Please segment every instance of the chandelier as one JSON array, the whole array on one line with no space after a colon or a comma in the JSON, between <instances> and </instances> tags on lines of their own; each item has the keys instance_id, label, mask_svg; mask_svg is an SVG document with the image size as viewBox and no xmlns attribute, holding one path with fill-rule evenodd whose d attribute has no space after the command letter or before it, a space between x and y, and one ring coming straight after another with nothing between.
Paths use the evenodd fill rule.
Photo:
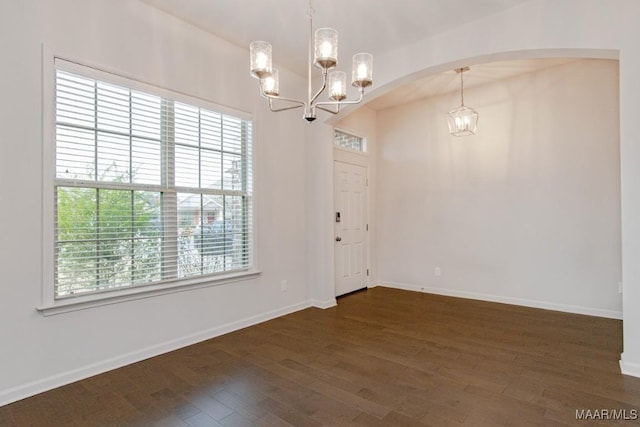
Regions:
<instances>
[{"instance_id":1,"label":"chandelier","mask_svg":"<svg viewBox=\"0 0 640 427\"><path fill-rule=\"evenodd\" d=\"M353 100L347 100L346 72L340 71L328 72L337 65L338 32L331 28L320 28L315 31L315 38L313 28L313 17L314 11L310 0L308 9L309 27L308 56L308 94L306 102L281 96L279 92L278 70L272 67L272 48L269 42L261 41L255 41L250 44L250 72L253 77L259 79L260 95L267 99L270 111L277 112L298 108L304 108L304 119L310 122L316 119L316 111L320 110L335 114L339 112L342 105L360 103L363 99L365 88L372 85L372 55L368 53L358 53L353 56L351 85L358 89L359 97ZM314 94L312 86L312 64L321 70L322 76L322 84ZM320 95L328 88L328 101L319 100ZM275 100L284 102L283 106L277 108L273 105Z\"/></svg>"},{"instance_id":2,"label":"chandelier","mask_svg":"<svg viewBox=\"0 0 640 427\"><path fill-rule=\"evenodd\" d=\"M456 136L463 136L474 135L477 130L477 124L479 115L475 110L464 105L463 80L463 74L465 71L469 71L469 67L463 67L455 70L460 76L461 106L448 113L448 124L451 135Z\"/></svg>"}]
</instances>

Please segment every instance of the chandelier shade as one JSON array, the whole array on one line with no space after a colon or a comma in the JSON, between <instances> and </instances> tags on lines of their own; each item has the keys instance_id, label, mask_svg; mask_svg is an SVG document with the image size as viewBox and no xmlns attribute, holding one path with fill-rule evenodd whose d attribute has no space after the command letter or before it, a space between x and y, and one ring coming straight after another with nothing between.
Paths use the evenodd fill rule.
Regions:
<instances>
[{"instance_id":1,"label":"chandelier shade","mask_svg":"<svg viewBox=\"0 0 640 427\"><path fill-rule=\"evenodd\" d=\"M342 71L334 71L329 74L328 79L329 94L329 98L335 101L343 101L346 97L346 74Z\"/></svg>"},{"instance_id":2,"label":"chandelier shade","mask_svg":"<svg viewBox=\"0 0 640 427\"><path fill-rule=\"evenodd\" d=\"M308 16L309 20L308 61L308 93L306 101L282 97L279 92L279 78L277 70L272 67L272 46L266 41L255 41L250 44L250 75L259 80L260 95L268 100L268 104L271 111L276 112L299 108L303 108L304 112L303 118L310 122L316 119L316 111L320 110L333 114L339 113L341 106L349 104L358 104L363 100L365 88L373 85L373 56L368 53L359 53L353 56L352 85L357 88L359 95L357 99L347 100L347 94L346 73L342 71L328 71L338 65L338 32L331 28L320 28L313 32L313 18L314 10L309 2ZM320 69L322 76L322 82L320 88L314 92L312 86L312 65ZM319 96L325 92L328 100L319 100ZM274 106L275 101L284 103L278 107Z\"/></svg>"},{"instance_id":3,"label":"chandelier shade","mask_svg":"<svg viewBox=\"0 0 640 427\"><path fill-rule=\"evenodd\" d=\"M461 100L461 105L457 108L449 112L447 117L449 130L450 134L456 137L473 135L476 133L479 116L478 112L472 108L468 107L464 105L464 88L463 73L469 70L469 67L463 67L455 70L460 76L460 80L461 84L460 88Z\"/></svg>"},{"instance_id":4,"label":"chandelier shade","mask_svg":"<svg viewBox=\"0 0 640 427\"><path fill-rule=\"evenodd\" d=\"M352 75L352 85L356 87L363 88L370 86L372 83L372 66L373 58L371 54L367 53L359 53L353 56Z\"/></svg>"},{"instance_id":5,"label":"chandelier shade","mask_svg":"<svg viewBox=\"0 0 640 427\"><path fill-rule=\"evenodd\" d=\"M250 71L252 76L261 79L265 78L271 74L272 66L272 48L270 43L262 41L255 41L250 44Z\"/></svg>"},{"instance_id":6,"label":"chandelier shade","mask_svg":"<svg viewBox=\"0 0 640 427\"><path fill-rule=\"evenodd\" d=\"M271 73L260 80L261 84L261 88L264 93L273 96L279 95L279 77L277 68L272 68Z\"/></svg>"},{"instance_id":7,"label":"chandelier shade","mask_svg":"<svg viewBox=\"0 0 640 427\"><path fill-rule=\"evenodd\" d=\"M320 28L315 31L315 48L314 61L315 65L324 70L325 70L335 67L337 63L338 53L338 34L337 30L330 28Z\"/></svg>"}]
</instances>

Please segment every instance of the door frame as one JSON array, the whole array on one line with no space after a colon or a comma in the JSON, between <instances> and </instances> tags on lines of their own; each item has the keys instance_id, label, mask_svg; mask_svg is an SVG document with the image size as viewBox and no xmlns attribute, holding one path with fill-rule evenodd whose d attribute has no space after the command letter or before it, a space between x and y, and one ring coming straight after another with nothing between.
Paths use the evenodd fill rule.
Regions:
<instances>
[{"instance_id":1,"label":"door frame","mask_svg":"<svg viewBox=\"0 0 640 427\"><path fill-rule=\"evenodd\" d=\"M332 212L336 213L335 196L336 183L335 180L335 163L338 162L350 164L366 168L366 182L364 207L367 229L365 270L367 270L366 281L366 289L371 286L372 269L371 266L371 226L370 203L371 180L370 173L371 169L368 151L358 152L358 151L346 149L338 147L333 142L332 181ZM336 296L336 252L334 249L332 262L334 267L333 278L333 295ZM356 132L340 128L336 129L355 136L363 138L365 150L367 147L366 137ZM335 237L335 220L332 220L332 241Z\"/></svg>"}]
</instances>

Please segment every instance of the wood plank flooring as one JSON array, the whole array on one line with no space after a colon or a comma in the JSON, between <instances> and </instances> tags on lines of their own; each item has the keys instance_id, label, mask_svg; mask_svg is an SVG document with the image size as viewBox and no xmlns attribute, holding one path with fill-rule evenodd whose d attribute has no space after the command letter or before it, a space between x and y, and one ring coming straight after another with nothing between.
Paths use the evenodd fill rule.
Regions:
<instances>
[{"instance_id":1,"label":"wood plank flooring","mask_svg":"<svg viewBox=\"0 0 640 427\"><path fill-rule=\"evenodd\" d=\"M630 419L640 408L640 379L621 375L617 364L622 347L622 325L620 321L382 288L376 288L342 297L337 307L328 310L308 309L47 392L0 408L0 426L418 426L487 426L640 425L640 420L576 420L576 410L614 410Z\"/></svg>"}]
</instances>

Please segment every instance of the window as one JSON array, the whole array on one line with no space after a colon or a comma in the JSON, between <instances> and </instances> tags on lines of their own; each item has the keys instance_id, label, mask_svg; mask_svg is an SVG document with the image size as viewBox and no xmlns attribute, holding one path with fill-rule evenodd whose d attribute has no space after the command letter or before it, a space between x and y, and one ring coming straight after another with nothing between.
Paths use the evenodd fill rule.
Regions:
<instances>
[{"instance_id":1,"label":"window","mask_svg":"<svg viewBox=\"0 0 640 427\"><path fill-rule=\"evenodd\" d=\"M246 118L217 111L198 100L183 97L118 77L77 66L64 66L65 62L56 60L55 85L54 257L54 299L171 282L249 270L253 268L252 222L252 122Z\"/></svg>"},{"instance_id":2,"label":"window","mask_svg":"<svg viewBox=\"0 0 640 427\"><path fill-rule=\"evenodd\" d=\"M334 142L336 147L347 149L359 152L365 152L366 150L364 138L360 137L335 129L334 132Z\"/></svg>"}]
</instances>

